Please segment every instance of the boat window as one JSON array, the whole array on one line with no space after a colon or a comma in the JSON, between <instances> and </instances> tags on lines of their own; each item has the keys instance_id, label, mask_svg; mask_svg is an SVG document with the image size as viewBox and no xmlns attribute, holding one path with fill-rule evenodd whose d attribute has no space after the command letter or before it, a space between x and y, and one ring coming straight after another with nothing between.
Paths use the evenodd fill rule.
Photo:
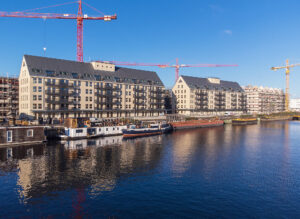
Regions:
<instances>
[{"instance_id":1,"label":"boat window","mask_svg":"<svg viewBox=\"0 0 300 219\"><path fill-rule=\"evenodd\" d=\"M77 128L76 133L83 133L83 130L82 129L78 129Z\"/></svg>"},{"instance_id":2,"label":"boat window","mask_svg":"<svg viewBox=\"0 0 300 219\"><path fill-rule=\"evenodd\" d=\"M33 129L29 129L31 130L27 130L27 137L33 137Z\"/></svg>"},{"instance_id":3,"label":"boat window","mask_svg":"<svg viewBox=\"0 0 300 219\"><path fill-rule=\"evenodd\" d=\"M108 131L108 128L106 128L106 131Z\"/></svg>"},{"instance_id":4,"label":"boat window","mask_svg":"<svg viewBox=\"0 0 300 219\"><path fill-rule=\"evenodd\" d=\"M8 130L10 131L7 131L7 142L12 142L12 130Z\"/></svg>"}]
</instances>

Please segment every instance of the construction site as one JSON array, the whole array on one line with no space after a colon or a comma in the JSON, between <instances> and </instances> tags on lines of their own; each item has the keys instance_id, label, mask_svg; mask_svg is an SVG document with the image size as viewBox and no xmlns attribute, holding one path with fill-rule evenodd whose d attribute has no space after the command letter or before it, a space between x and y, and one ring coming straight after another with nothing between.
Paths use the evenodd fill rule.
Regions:
<instances>
[{"instance_id":1,"label":"construction site","mask_svg":"<svg viewBox=\"0 0 300 219\"><path fill-rule=\"evenodd\" d=\"M3 122L9 120L14 120L19 114L19 83L17 78L9 78L1 77L0 80L0 121Z\"/></svg>"},{"instance_id":2,"label":"construction site","mask_svg":"<svg viewBox=\"0 0 300 219\"><path fill-rule=\"evenodd\" d=\"M20 82L20 95L14 95L16 89L7 80L7 89L3 88L3 98L1 118L11 119L16 117L19 113L39 119L60 119L82 117L109 118L117 118L157 116L169 113L187 115L227 115L251 113L271 113L283 111L289 111L289 72L291 68L300 64L289 65L288 60L285 66L273 67L271 70L286 69L286 89L285 94L280 94L284 100L273 97L272 94L266 95L259 100L260 110L250 110L253 101L236 82L225 81L220 84L220 79L214 80L210 78L202 79L198 78L199 84L193 84L195 91L181 94L173 87L173 92L168 92L156 72L131 69L126 67L144 67L175 68L175 83L177 83L180 76L178 71L182 68L199 68L206 67L210 68L229 67L238 67L238 64L180 64L177 57L175 64L157 63L144 63L117 61L110 61L96 60L88 63L84 62L83 51L83 22L92 20L111 21L117 19L117 15L106 15L97 9L82 0L70 2L16 12L8 12L0 11L0 17L17 18L72 20L76 21L77 28L76 37L76 61L24 55L19 78ZM78 9L77 13L40 13L39 11L77 3ZM82 11L84 5L102 16L89 16ZM221 96L208 98L207 94L211 91L211 95L220 91ZM164 101L168 101L168 110ZM219 88L212 88L219 83ZM11 94L15 97L6 98ZM44 47L45 53L48 48ZM281 101L285 102L283 107ZM185 89L179 92L186 92Z\"/></svg>"}]
</instances>

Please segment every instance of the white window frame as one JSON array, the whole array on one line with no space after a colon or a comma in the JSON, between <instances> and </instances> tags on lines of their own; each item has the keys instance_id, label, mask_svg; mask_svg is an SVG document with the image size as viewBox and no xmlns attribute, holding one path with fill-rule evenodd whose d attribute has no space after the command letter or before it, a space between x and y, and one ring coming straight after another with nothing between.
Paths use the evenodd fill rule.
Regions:
<instances>
[{"instance_id":1,"label":"white window frame","mask_svg":"<svg viewBox=\"0 0 300 219\"><path fill-rule=\"evenodd\" d=\"M29 129L28 131L27 129L27 137L33 137L34 130L33 129ZM32 134L29 134L30 133Z\"/></svg>"},{"instance_id":2,"label":"white window frame","mask_svg":"<svg viewBox=\"0 0 300 219\"><path fill-rule=\"evenodd\" d=\"M12 142L13 140L13 131L12 130L8 130L7 133L7 142ZM9 134L10 132L10 136L9 138Z\"/></svg>"}]
</instances>

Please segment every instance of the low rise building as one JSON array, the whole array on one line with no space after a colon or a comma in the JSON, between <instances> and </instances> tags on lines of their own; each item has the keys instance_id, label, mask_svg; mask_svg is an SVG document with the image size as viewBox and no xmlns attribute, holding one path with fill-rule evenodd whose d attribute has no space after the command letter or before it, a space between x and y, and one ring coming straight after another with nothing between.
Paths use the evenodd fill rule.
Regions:
<instances>
[{"instance_id":1,"label":"low rise building","mask_svg":"<svg viewBox=\"0 0 300 219\"><path fill-rule=\"evenodd\" d=\"M14 78L0 77L0 121L14 119L18 115L19 103L19 86L18 79Z\"/></svg>"},{"instance_id":2,"label":"low rise building","mask_svg":"<svg viewBox=\"0 0 300 219\"><path fill-rule=\"evenodd\" d=\"M285 111L285 95L282 89L275 88L261 87L249 85L244 87L244 89L247 95L247 106L248 112L252 114L263 113L268 113L266 114Z\"/></svg>"},{"instance_id":3,"label":"low rise building","mask_svg":"<svg viewBox=\"0 0 300 219\"><path fill-rule=\"evenodd\" d=\"M57 59L25 55L23 58L19 79L20 85L20 112L40 118L60 118L93 117L98 118L119 117L142 116L149 116L158 115L164 112L164 102L163 98L164 90L164 85L156 73L152 71L147 71L118 67L112 64L103 62L93 62L87 63Z\"/></svg>"},{"instance_id":4,"label":"low rise building","mask_svg":"<svg viewBox=\"0 0 300 219\"><path fill-rule=\"evenodd\" d=\"M291 111L300 111L300 98L293 98L295 99L290 99L290 103L289 106Z\"/></svg>"},{"instance_id":5,"label":"low rise building","mask_svg":"<svg viewBox=\"0 0 300 219\"><path fill-rule=\"evenodd\" d=\"M241 114L246 112L246 96L243 90L240 85L236 82L226 81L221 80L217 78L203 78L187 76L180 76L173 88L172 91L176 100L176 109L179 114L192 115L190 116L205 115L213 115L236 114Z\"/></svg>"}]
</instances>

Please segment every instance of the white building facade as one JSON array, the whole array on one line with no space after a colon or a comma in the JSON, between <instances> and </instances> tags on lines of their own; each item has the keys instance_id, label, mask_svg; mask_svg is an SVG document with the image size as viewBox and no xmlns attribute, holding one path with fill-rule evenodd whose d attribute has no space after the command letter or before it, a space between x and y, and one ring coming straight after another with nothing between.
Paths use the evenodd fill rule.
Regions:
<instances>
[{"instance_id":1,"label":"white building facade","mask_svg":"<svg viewBox=\"0 0 300 219\"><path fill-rule=\"evenodd\" d=\"M270 113L282 112L285 111L285 95L282 89L276 88L261 87L249 85L244 87L243 88L247 96L247 109L248 113L254 114L265 113L269 114Z\"/></svg>"}]
</instances>

